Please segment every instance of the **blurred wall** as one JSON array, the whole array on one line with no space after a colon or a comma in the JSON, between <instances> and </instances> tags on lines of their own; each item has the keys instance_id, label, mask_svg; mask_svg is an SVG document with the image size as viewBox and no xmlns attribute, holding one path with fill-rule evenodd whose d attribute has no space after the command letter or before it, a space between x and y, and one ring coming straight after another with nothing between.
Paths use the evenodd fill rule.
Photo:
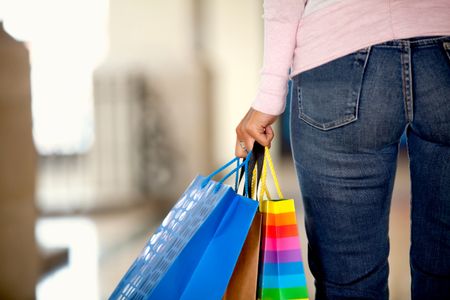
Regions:
<instances>
[{"instance_id":1,"label":"blurred wall","mask_svg":"<svg viewBox=\"0 0 450 300\"><path fill-rule=\"evenodd\" d=\"M162 125L161 133L168 146L167 151L172 158L171 162L174 166L168 183L160 185L159 189L166 189L168 197L173 198L178 196L195 174L207 172L232 158L234 154L235 136L235 128L255 96L262 54L262 2L255 0L249 1L227 0L169 0L165 1L147 0L110 0L109 27L110 44L108 58L96 73L97 86L111 73L120 74L124 77L137 72L146 78L150 107L159 113L152 116ZM158 164L161 160L155 160L150 163Z\"/></svg>"},{"instance_id":2,"label":"blurred wall","mask_svg":"<svg viewBox=\"0 0 450 300\"><path fill-rule=\"evenodd\" d=\"M215 165L222 164L234 155L235 139L235 128L248 109L256 94L259 78L259 72L262 66L263 28L262 11L262 0L241 1L237 0L201 0L203 7L202 22L201 26L204 31L202 38L204 49L203 53L212 71L213 80L212 85L213 94L209 100L213 107L213 125L214 130L213 145L214 161Z\"/></svg>"},{"instance_id":3,"label":"blurred wall","mask_svg":"<svg viewBox=\"0 0 450 300\"><path fill-rule=\"evenodd\" d=\"M94 73L95 140L90 151L76 155L48 155L39 157L38 206L43 212L69 212L126 206L148 198L174 201L197 173L206 174L233 157L235 142L235 127L250 105L256 93L262 58L262 0L241 1L233 0L110 0L103 10L97 7L98 19L108 21L108 55ZM82 51L90 51L94 44L88 40L93 36L86 32L87 20L92 17L93 12L85 17L86 24L54 19L37 20L35 24L22 17L23 26L43 29L43 25L61 23L59 34L67 39L72 35L77 36L81 50L71 56L71 61L83 65L90 59ZM65 52L57 39L46 39L40 45L43 52ZM54 71L55 61L39 61L33 59L33 67L40 63L41 69ZM51 107L57 117L53 128L63 128L61 117L53 106L44 105L44 109ZM76 63L61 69L61 77L66 78ZM67 5L62 4L53 6L54 11L67 13ZM93 32L101 31L105 24L91 22ZM88 5L84 4L68 6L76 12ZM49 10L48 5L36 5L37 10ZM67 90L77 90L78 86L68 84ZM75 98L68 107L80 105ZM69 43L69 49L79 48ZM38 51L34 42L32 51Z\"/></svg>"},{"instance_id":4,"label":"blurred wall","mask_svg":"<svg viewBox=\"0 0 450 300\"><path fill-rule=\"evenodd\" d=\"M30 69L28 52L24 45L16 41L3 30L2 22L0 23L0 180L0 299L34 299L34 290L38 272L38 255L34 235L34 228L36 216L34 199L36 166L36 157L32 139Z\"/></svg>"},{"instance_id":5,"label":"blurred wall","mask_svg":"<svg viewBox=\"0 0 450 300\"><path fill-rule=\"evenodd\" d=\"M125 78L137 72L145 81L145 100L151 109L143 118L152 118L159 126L159 135L149 140L147 152L159 151L155 147L163 148L161 153L171 158L170 163L175 167L166 179L149 192L153 195L162 196L157 199L173 198L187 183L185 179L208 166L208 153L205 148L208 131L206 121L208 108L205 101L204 71L196 56L194 45L193 1L179 0L159 1L137 0L132 1L120 0L112 0L110 4L109 25L110 50L106 61L96 73L94 89L112 73L117 77ZM153 165L153 170L156 174L142 174L149 182L158 176L158 172L163 170L165 161L159 157L152 157L148 163ZM155 143L156 139L162 140L164 143ZM132 95L124 95L129 101ZM143 119L140 126L146 126Z\"/></svg>"}]
</instances>

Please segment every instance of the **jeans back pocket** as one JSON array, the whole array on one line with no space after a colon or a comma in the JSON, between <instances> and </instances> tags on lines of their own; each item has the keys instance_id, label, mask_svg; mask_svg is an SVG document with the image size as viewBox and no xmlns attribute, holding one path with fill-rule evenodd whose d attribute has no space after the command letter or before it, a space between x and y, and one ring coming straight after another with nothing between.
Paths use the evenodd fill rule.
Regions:
<instances>
[{"instance_id":1,"label":"jeans back pocket","mask_svg":"<svg viewBox=\"0 0 450 300\"><path fill-rule=\"evenodd\" d=\"M364 72L366 67L370 51L370 46L359 50L315 68L301 73L294 78L299 106L299 118L314 127L323 130L330 130L358 120L358 113L359 99Z\"/></svg>"},{"instance_id":2,"label":"jeans back pocket","mask_svg":"<svg viewBox=\"0 0 450 300\"><path fill-rule=\"evenodd\" d=\"M450 64L450 41L444 41L442 45L447 56L448 61Z\"/></svg>"}]
</instances>

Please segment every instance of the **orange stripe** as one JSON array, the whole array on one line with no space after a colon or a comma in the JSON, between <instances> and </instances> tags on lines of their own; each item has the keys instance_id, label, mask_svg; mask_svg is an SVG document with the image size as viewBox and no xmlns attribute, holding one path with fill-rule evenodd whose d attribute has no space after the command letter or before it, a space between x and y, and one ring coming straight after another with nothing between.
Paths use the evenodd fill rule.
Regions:
<instances>
[{"instance_id":1,"label":"orange stripe","mask_svg":"<svg viewBox=\"0 0 450 300\"><path fill-rule=\"evenodd\" d=\"M290 212L288 213L276 214L268 213L264 213L263 216L263 224L264 224L268 226L277 226L292 225L297 223L296 220L296 216L294 212Z\"/></svg>"},{"instance_id":2,"label":"orange stripe","mask_svg":"<svg viewBox=\"0 0 450 300\"><path fill-rule=\"evenodd\" d=\"M298 231L297 226L298 225L294 224L293 225L277 226L264 226L263 232L263 236L265 237L272 238L280 238L287 237L298 236Z\"/></svg>"}]
</instances>

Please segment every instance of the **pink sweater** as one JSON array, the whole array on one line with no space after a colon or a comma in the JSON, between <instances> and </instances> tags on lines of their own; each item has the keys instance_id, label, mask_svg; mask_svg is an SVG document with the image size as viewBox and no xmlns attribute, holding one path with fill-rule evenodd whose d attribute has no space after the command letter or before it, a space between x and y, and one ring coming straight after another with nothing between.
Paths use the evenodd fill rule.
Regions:
<instances>
[{"instance_id":1,"label":"pink sweater","mask_svg":"<svg viewBox=\"0 0 450 300\"><path fill-rule=\"evenodd\" d=\"M252 105L254 109L272 115L279 115L284 111L287 92L287 82L299 73L313 68L362 48L389 40L421 36L450 35L450 0L270 0L264 0L264 55L260 83L257 95ZM288 75L290 67L292 72Z\"/></svg>"}]
</instances>

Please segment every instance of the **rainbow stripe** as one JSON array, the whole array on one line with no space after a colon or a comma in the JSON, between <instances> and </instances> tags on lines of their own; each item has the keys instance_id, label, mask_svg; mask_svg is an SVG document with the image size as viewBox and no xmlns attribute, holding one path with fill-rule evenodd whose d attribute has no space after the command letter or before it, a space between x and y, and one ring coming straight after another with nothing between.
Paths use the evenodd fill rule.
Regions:
<instances>
[{"instance_id":1,"label":"rainbow stripe","mask_svg":"<svg viewBox=\"0 0 450 300\"><path fill-rule=\"evenodd\" d=\"M260 266L258 284L258 299L264 300L268 299L275 300L295 299L302 300L308 300L308 294L306 286L306 281L302 259L295 212L294 200L291 199L287 200L276 200L262 201L260 208L263 220L263 228L262 232Z\"/></svg>"}]
</instances>

